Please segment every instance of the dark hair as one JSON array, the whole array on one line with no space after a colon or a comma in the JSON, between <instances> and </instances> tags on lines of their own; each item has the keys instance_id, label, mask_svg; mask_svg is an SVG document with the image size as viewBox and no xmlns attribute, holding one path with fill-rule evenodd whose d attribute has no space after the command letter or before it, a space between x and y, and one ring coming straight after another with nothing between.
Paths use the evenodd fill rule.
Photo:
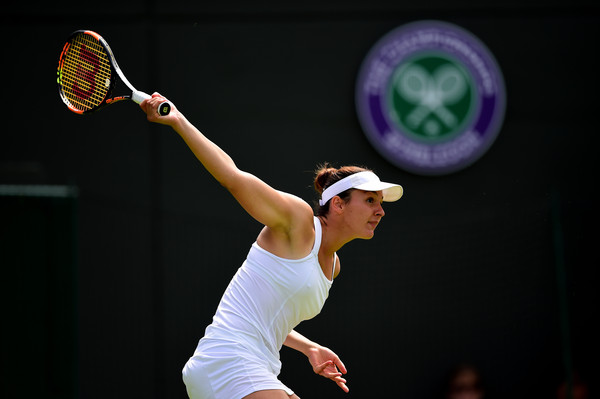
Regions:
<instances>
[{"instance_id":1,"label":"dark hair","mask_svg":"<svg viewBox=\"0 0 600 399\"><path fill-rule=\"evenodd\" d=\"M326 163L319 166L315 172L314 187L320 197L324 190L338 181L348 176L356 173L371 170L357 166L345 166L338 168L331 167L328 163ZM315 205L315 212L317 216L326 216L329 210L330 201L321 206L318 202ZM349 201L350 194L353 189L349 189L337 194L344 201Z\"/></svg>"}]
</instances>

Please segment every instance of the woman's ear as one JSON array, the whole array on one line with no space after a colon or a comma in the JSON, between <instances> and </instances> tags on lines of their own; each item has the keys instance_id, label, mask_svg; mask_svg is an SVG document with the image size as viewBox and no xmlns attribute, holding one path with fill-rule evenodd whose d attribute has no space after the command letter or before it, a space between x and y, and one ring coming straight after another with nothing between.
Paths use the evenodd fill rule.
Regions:
<instances>
[{"instance_id":1,"label":"woman's ear","mask_svg":"<svg viewBox=\"0 0 600 399\"><path fill-rule=\"evenodd\" d=\"M331 199L330 206L330 210L336 213L336 214L340 214L343 213L345 206L345 201L340 197L336 195Z\"/></svg>"}]
</instances>

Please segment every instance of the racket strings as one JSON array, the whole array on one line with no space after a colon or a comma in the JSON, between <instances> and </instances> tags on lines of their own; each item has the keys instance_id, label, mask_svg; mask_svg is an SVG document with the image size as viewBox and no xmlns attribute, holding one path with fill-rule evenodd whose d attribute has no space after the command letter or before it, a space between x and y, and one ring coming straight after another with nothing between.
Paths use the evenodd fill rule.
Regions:
<instances>
[{"instance_id":1,"label":"racket strings","mask_svg":"<svg viewBox=\"0 0 600 399\"><path fill-rule=\"evenodd\" d=\"M72 107L83 112L98 106L104 101L110 89L111 83L111 67L108 53L99 41L89 34L83 33L74 37L65 47L59 69L59 81L64 97Z\"/></svg>"}]
</instances>

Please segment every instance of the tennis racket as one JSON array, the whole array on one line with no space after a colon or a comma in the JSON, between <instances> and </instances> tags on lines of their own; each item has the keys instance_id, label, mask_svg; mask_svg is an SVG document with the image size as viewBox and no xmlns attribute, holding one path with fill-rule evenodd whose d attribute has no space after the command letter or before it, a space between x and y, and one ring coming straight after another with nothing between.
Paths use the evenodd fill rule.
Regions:
<instances>
[{"instance_id":1,"label":"tennis racket","mask_svg":"<svg viewBox=\"0 0 600 399\"><path fill-rule=\"evenodd\" d=\"M114 55L105 39L95 32L88 30L78 30L71 34L64 46L60 55L57 73L57 79L60 96L69 109L78 114L87 114L95 111L107 105L124 100L132 100L138 104L151 96L135 89L133 85L128 81L118 65ZM113 90L118 82L121 82L129 89L130 93L116 96L112 96ZM157 108L160 115L168 115L172 107L168 102L164 102Z\"/></svg>"}]
</instances>

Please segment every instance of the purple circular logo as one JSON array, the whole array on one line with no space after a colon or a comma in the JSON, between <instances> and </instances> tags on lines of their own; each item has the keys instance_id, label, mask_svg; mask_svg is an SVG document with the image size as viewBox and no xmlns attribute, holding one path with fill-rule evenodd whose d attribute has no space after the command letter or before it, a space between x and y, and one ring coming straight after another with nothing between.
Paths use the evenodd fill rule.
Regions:
<instances>
[{"instance_id":1,"label":"purple circular logo","mask_svg":"<svg viewBox=\"0 0 600 399\"><path fill-rule=\"evenodd\" d=\"M501 72L493 56L480 40L460 27L440 21L420 21L402 26L390 32L377 42L364 60L359 73L356 90L356 103L359 120L367 137L380 154L400 168L420 175L442 175L460 170L470 165L482 156L494 141L502 125L505 109L505 87Z\"/></svg>"}]
</instances>

